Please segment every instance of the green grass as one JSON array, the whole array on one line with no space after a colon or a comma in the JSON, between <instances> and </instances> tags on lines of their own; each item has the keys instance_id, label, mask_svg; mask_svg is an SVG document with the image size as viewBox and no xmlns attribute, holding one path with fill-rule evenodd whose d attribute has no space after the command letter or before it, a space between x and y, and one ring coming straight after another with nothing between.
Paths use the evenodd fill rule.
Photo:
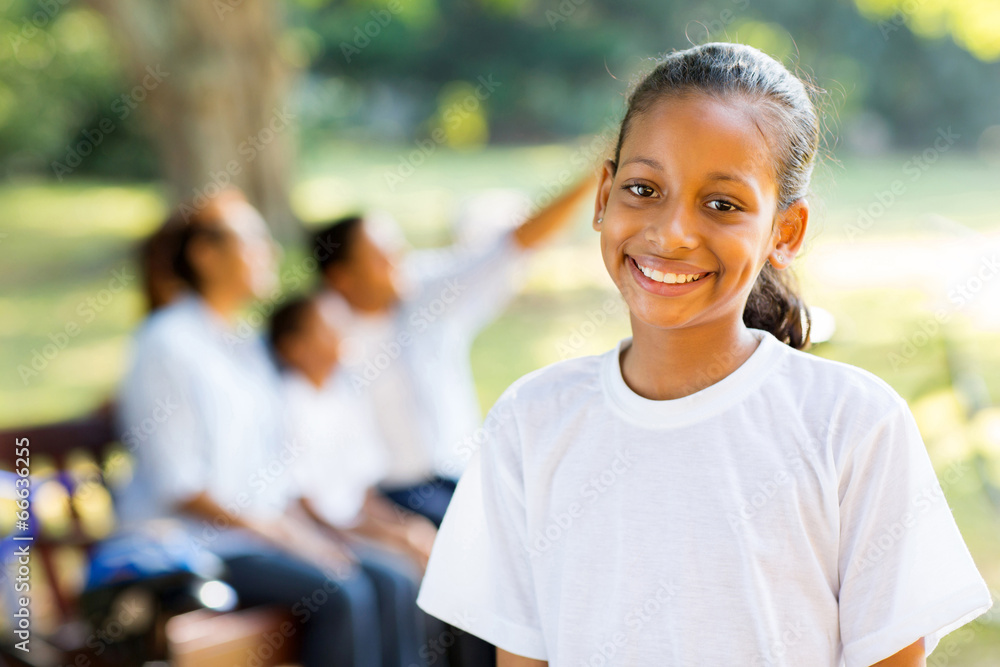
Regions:
<instances>
[{"instance_id":1,"label":"green grass","mask_svg":"<svg viewBox=\"0 0 1000 667\"><path fill-rule=\"evenodd\" d=\"M904 167L910 154L826 165L817 175L809 251L800 263L807 300L834 313L839 327L833 340L814 349L815 354L864 367L887 381L910 402L938 469L959 460L972 472L946 490L958 522L985 577L1000 591L1000 519L986 492L987 485L1000 483L996 453L986 452L986 466L972 465L984 450L961 407L962 394L952 386L955 368L973 369L995 401L1000 399L1000 352L995 331L979 330L958 317L902 365L894 357L932 311L927 293L901 285L842 286L813 278L813 259L834 247L845 253L875 241L964 236L999 230L992 205L998 175L970 156L947 152L874 221L871 228L850 235L859 208L868 208L895 179L909 179ZM88 299L99 299L117 271L135 274L130 250L163 216L166 207L159 187L90 183L68 186L38 183L0 185L0 283L0 428L77 416L109 398L127 363L128 335L143 313L137 278L90 315ZM316 221L351 210L377 207L394 214L415 246L445 243L450 223L464 198L486 188L518 188L536 197L565 169L575 171L575 146L493 149L477 152L437 151L393 190L385 176L413 146L375 148L346 144L313 147L304 159L292 202L304 219ZM482 406L487 409L510 383L525 373L568 355L603 352L628 333L627 316L619 310L595 327L593 313L617 296L605 274L586 210L562 240L533 261L525 289L502 317L480 335L472 351ZM973 636L956 643L954 657L935 653L936 665L987 666L1000 649L998 623L975 623ZM17 368L31 368L32 359L72 324L79 329L38 373L22 379Z\"/></svg>"}]
</instances>

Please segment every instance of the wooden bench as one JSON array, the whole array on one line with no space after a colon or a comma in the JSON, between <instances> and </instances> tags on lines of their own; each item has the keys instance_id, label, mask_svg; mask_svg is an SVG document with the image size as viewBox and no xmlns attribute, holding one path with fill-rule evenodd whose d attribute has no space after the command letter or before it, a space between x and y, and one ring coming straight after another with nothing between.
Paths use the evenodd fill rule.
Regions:
<instances>
[{"instance_id":1,"label":"wooden bench","mask_svg":"<svg viewBox=\"0 0 1000 667\"><path fill-rule=\"evenodd\" d=\"M31 655L5 648L3 658L16 665L120 665L100 639L100 635L82 615L79 603L89 564L96 544L114 529L114 512L108 485L132 468L128 452L118 443L111 406L107 404L91 415L64 423L0 430L0 468L13 471L17 462L15 441L28 440L32 495L31 518L31 608L32 614ZM282 610L259 608L222 614L201 610L175 616L149 633L152 653L164 653L176 667L199 667L224 664L244 664L250 654L256 655L255 666L270 667L288 664L294 652L294 635L281 642L262 640L287 633L290 615ZM12 585L0 576L1 586Z\"/></svg>"}]
</instances>

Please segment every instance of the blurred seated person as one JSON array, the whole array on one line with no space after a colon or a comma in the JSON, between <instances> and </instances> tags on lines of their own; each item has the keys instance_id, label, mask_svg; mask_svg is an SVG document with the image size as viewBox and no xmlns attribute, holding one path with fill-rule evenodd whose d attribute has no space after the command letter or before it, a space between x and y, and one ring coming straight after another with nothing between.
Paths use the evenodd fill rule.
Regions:
<instances>
[{"instance_id":1,"label":"blurred seated person","mask_svg":"<svg viewBox=\"0 0 1000 667\"><path fill-rule=\"evenodd\" d=\"M271 318L270 343L282 367L282 382L291 436L302 451L295 464L297 488L306 511L329 530L348 539L360 538L404 554L422 571L426 565L436 533L434 525L423 516L408 512L402 515L373 487L383 476L388 463L385 451L380 447L369 405L350 389L343 374L333 372L337 364L339 340L331 325L321 314L316 297L301 297L285 303Z\"/></svg>"},{"instance_id":2,"label":"blurred seated person","mask_svg":"<svg viewBox=\"0 0 1000 667\"><path fill-rule=\"evenodd\" d=\"M192 543L224 560L227 579L244 605L282 605L290 610L317 591L327 592L327 602L301 621L300 663L306 667L333 665L384 667L376 588L348 549L316 530L313 522L289 500L288 477L280 468L292 448L285 438L277 374L260 338L238 335L233 324L240 309L275 288L276 247L261 216L237 190L225 191L186 220L175 247L172 268L187 288L147 318L135 335L132 362L121 387L118 403L123 441L130 442L136 461L133 479L123 489L117 502L123 530L177 519Z\"/></svg>"},{"instance_id":3,"label":"blurred seated person","mask_svg":"<svg viewBox=\"0 0 1000 667\"><path fill-rule=\"evenodd\" d=\"M478 445L474 435L482 419L470 364L470 348L477 334L500 314L516 291L515 278L523 272L526 253L550 238L570 221L575 208L592 191L593 178L584 179L552 204L486 242L471 246L411 252L403 261L379 242L378 226L361 216L350 216L323 227L313 235L313 256L318 259L325 291L323 309L345 340L343 365L349 386L369 403L375 415L381 441L388 454L388 468L379 486L384 495L402 508L422 514L439 527L461 472Z\"/></svg>"}]
</instances>

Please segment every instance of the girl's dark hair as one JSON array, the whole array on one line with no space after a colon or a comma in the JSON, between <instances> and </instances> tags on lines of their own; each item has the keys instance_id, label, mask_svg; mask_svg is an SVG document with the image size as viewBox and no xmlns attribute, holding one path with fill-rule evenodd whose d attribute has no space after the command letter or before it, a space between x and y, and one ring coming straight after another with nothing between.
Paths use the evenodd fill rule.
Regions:
<instances>
[{"instance_id":1,"label":"girl's dark hair","mask_svg":"<svg viewBox=\"0 0 1000 667\"><path fill-rule=\"evenodd\" d=\"M641 80L629 96L627 110L620 127L614 158L616 168L625 138L635 118L646 112L660 99L698 93L719 96L735 96L753 104L760 112L758 120L771 140L779 210L784 210L807 193L819 146L820 132L819 119L810 97L810 87L773 58L750 46L726 43L710 43L666 55L658 60L655 69ZM767 330L780 340L797 349L809 348L810 319L807 307L798 292L793 278L766 262L748 298L743 315L745 326Z\"/></svg>"}]
</instances>

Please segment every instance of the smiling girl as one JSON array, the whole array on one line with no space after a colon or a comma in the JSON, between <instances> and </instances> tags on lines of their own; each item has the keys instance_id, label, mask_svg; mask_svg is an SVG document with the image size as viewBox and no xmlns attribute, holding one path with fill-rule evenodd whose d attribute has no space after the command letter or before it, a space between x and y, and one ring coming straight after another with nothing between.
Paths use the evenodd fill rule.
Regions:
<instances>
[{"instance_id":1,"label":"smiling girl","mask_svg":"<svg viewBox=\"0 0 1000 667\"><path fill-rule=\"evenodd\" d=\"M775 60L748 46L708 44L665 56L631 95L613 159L604 163L594 215L606 267L629 309L633 336L603 355L560 362L523 377L504 392L487 420L489 437L461 480L436 542L418 602L423 609L498 646L498 665L602 666L774 665L819 666L921 665L942 636L988 610L992 601L949 511L907 403L888 384L862 369L809 355L805 307L782 275L802 246L809 214L806 195L819 141L819 123L805 85Z\"/></svg>"}]
</instances>

